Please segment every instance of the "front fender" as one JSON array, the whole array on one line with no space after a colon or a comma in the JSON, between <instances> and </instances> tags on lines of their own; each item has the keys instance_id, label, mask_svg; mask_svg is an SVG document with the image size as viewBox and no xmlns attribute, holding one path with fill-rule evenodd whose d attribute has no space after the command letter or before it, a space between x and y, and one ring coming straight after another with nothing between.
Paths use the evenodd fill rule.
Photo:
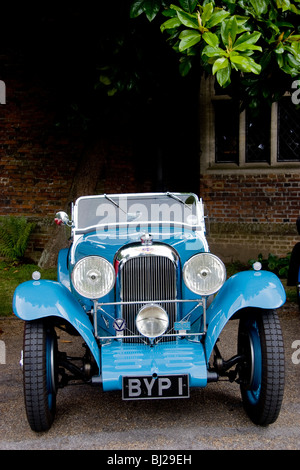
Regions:
<instances>
[{"instance_id":1,"label":"front fender","mask_svg":"<svg viewBox=\"0 0 300 470\"><path fill-rule=\"evenodd\" d=\"M214 346L221 332L228 321L235 313L244 308L249 307L265 309L275 309L280 307L285 303L286 297L285 291L279 279L275 274L265 271L245 271L234 275L227 280L211 304L207 311L207 332L205 346L206 344L206 356L208 361Z\"/></svg>"},{"instance_id":2,"label":"front fender","mask_svg":"<svg viewBox=\"0 0 300 470\"><path fill-rule=\"evenodd\" d=\"M81 306L68 289L58 282L46 280L28 281L21 284L16 288L13 299L13 310L15 315L23 320L28 321L49 317L61 317L72 325L84 339L95 359L100 371L100 361L99 348L93 333L93 327L87 315Z\"/></svg>"}]
</instances>

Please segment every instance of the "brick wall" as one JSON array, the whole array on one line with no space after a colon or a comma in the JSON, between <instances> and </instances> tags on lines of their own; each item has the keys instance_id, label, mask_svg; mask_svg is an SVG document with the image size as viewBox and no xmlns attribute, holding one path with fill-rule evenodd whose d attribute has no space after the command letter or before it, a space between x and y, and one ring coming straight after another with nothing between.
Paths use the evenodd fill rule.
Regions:
<instances>
[{"instance_id":1,"label":"brick wall","mask_svg":"<svg viewBox=\"0 0 300 470\"><path fill-rule=\"evenodd\" d=\"M0 215L26 216L28 220L36 222L36 228L30 238L26 256L38 261L45 245L55 229L54 216L57 210L64 208L70 201L70 192L77 167L84 152L86 140L82 133L74 134L63 133L56 125L56 110L54 105L52 92L41 84L27 79L22 70L15 71L14 67L8 66L5 74L0 77L6 83L6 105L0 105ZM136 180L132 154L132 147L126 139L116 138L104 144L103 164L96 191L110 193L135 191L139 184ZM143 181L143 187L148 188L151 183Z\"/></svg>"},{"instance_id":2,"label":"brick wall","mask_svg":"<svg viewBox=\"0 0 300 470\"><path fill-rule=\"evenodd\" d=\"M224 222L271 223L295 223L296 219L300 214L300 172L294 173L277 174L272 172L268 174L244 174L206 175L201 177L201 194L209 209L210 216L220 222Z\"/></svg>"},{"instance_id":3,"label":"brick wall","mask_svg":"<svg viewBox=\"0 0 300 470\"><path fill-rule=\"evenodd\" d=\"M210 229L208 238L211 250L217 254L226 261L238 260L243 261L254 258L261 252L266 257L270 252L279 256L284 256L291 251L295 243L300 240L296 230L295 222L300 213L300 173L291 171L286 173L250 174L201 175L201 195L205 203L210 223Z\"/></svg>"},{"instance_id":4,"label":"brick wall","mask_svg":"<svg viewBox=\"0 0 300 470\"><path fill-rule=\"evenodd\" d=\"M81 146L78 142L70 142L55 129L55 110L51 109L51 94L35 84L26 80L19 82L8 77L5 81L6 85L6 104L0 107L0 214L24 215L28 216L37 215L43 216L52 215L57 205L61 205L66 199L73 176ZM67 157L67 165L64 163Z\"/></svg>"},{"instance_id":5,"label":"brick wall","mask_svg":"<svg viewBox=\"0 0 300 470\"><path fill-rule=\"evenodd\" d=\"M64 208L69 201L69 196L76 169L84 150L84 141L80 134L71 135L61 132L55 125L57 120L53 91L42 84L26 76L25 70L15 70L15 64L0 68L1 74L0 79L6 83L6 105L0 105L0 215L24 215L37 223L36 228L30 240L26 255L37 261L48 239L54 232L53 218L57 209ZM291 250L298 237L295 228L295 220L299 214L300 186L300 171L280 172L272 171L260 174L259 172L216 174L207 173L201 176L199 193L205 202L210 219L211 229L208 238L211 249L227 262L236 259L245 261L261 252L266 255L271 252L280 255L284 255ZM152 159L150 165L144 165L136 160L130 138L121 136L108 139L103 157L102 171L98 181L96 191L111 193L153 190ZM2 62L7 63L7 58L2 58Z\"/></svg>"}]
</instances>

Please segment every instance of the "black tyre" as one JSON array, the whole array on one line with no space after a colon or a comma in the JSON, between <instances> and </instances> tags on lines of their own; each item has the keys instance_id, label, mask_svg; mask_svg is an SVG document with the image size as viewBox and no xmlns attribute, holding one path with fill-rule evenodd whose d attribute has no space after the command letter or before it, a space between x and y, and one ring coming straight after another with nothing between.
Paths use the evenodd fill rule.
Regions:
<instances>
[{"instance_id":1,"label":"black tyre","mask_svg":"<svg viewBox=\"0 0 300 470\"><path fill-rule=\"evenodd\" d=\"M245 359L241 365L239 373L241 393L244 407L251 420L256 424L265 426L276 421L279 414L283 398L285 377L284 350L282 334L278 316L276 311L271 310L251 309L240 319L238 338L238 353L244 355Z\"/></svg>"},{"instance_id":2,"label":"black tyre","mask_svg":"<svg viewBox=\"0 0 300 470\"><path fill-rule=\"evenodd\" d=\"M48 430L51 426L54 419L56 408L57 380L57 337L54 328L42 320L25 323L24 335L23 360L24 394L27 417L31 429L37 432Z\"/></svg>"}]
</instances>

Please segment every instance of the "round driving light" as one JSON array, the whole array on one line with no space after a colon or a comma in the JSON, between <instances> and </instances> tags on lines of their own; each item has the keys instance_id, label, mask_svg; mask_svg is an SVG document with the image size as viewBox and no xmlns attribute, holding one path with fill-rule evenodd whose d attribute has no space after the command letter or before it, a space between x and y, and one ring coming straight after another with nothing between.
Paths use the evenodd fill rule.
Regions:
<instances>
[{"instance_id":1,"label":"round driving light","mask_svg":"<svg viewBox=\"0 0 300 470\"><path fill-rule=\"evenodd\" d=\"M183 268L183 278L186 285L191 291L199 295L210 295L216 293L222 286L226 279L226 270L222 261L216 256L209 253L200 253L190 258L185 264Z\"/></svg>"},{"instance_id":2,"label":"round driving light","mask_svg":"<svg viewBox=\"0 0 300 470\"><path fill-rule=\"evenodd\" d=\"M115 281L115 272L113 266L108 261L101 257L97 256L90 256L81 259L75 266L72 273L72 278L73 286L80 295L92 299L97 299L104 296L113 288Z\"/></svg>"},{"instance_id":3,"label":"round driving light","mask_svg":"<svg viewBox=\"0 0 300 470\"><path fill-rule=\"evenodd\" d=\"M38 271L34 271L32 274L32 279L36 281L40 280L41 278L41 273Z\"/></svg>"},{"instance_id":4,"label":"round driving light","mask_svg":"<svg viewBox=\"0 0 300 470\"><path fill-rule=\"evenodd\" d=\"M153 304L142 307L137 315L136 320L136 326L141 335L150 338L154 338L160 336L165 333L167 329L169 324L169 320L168 315L164 309L158 305Z\"/></svg>"},{"instance_id":5,"label":"round driving light","mask_svg":"<svg viewBox=\"0 0 300 470\"><path fill-rule=\"evenodd\" d=\"M258 262L254 262L252 266L255 271L258 271L262 269L262 265L261 263L257 261Z\"/></svg>"}]
</instances>

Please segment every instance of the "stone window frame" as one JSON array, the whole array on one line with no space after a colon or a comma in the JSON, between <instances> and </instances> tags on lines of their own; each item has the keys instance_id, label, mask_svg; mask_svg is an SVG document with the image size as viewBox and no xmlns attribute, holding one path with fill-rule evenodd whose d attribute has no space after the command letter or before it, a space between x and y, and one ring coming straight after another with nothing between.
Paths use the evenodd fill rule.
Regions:
<instances>
[{"instance_id":1,"label":"stone window frame","mask_svg":"<svg viewBox=\"0 0 300 470\"><path fill-rule=\"evenodd\" d=\"M278 147L278 103L273 103L271 108L270 151L270 162L246 162L246 111L241 112L239 122L239 163L216 163L215 158L215 126L214 101L232 99L227 95L215 95L214 80L211 77L201 81L199 102L200 108L200 174L211 173L224 173L228 172L251 173L258 171L262 173L270 172L270 168L276 172L284 172L287 170L300 170L300 162L277 161Z\"/></svg>"}]
</instances>

